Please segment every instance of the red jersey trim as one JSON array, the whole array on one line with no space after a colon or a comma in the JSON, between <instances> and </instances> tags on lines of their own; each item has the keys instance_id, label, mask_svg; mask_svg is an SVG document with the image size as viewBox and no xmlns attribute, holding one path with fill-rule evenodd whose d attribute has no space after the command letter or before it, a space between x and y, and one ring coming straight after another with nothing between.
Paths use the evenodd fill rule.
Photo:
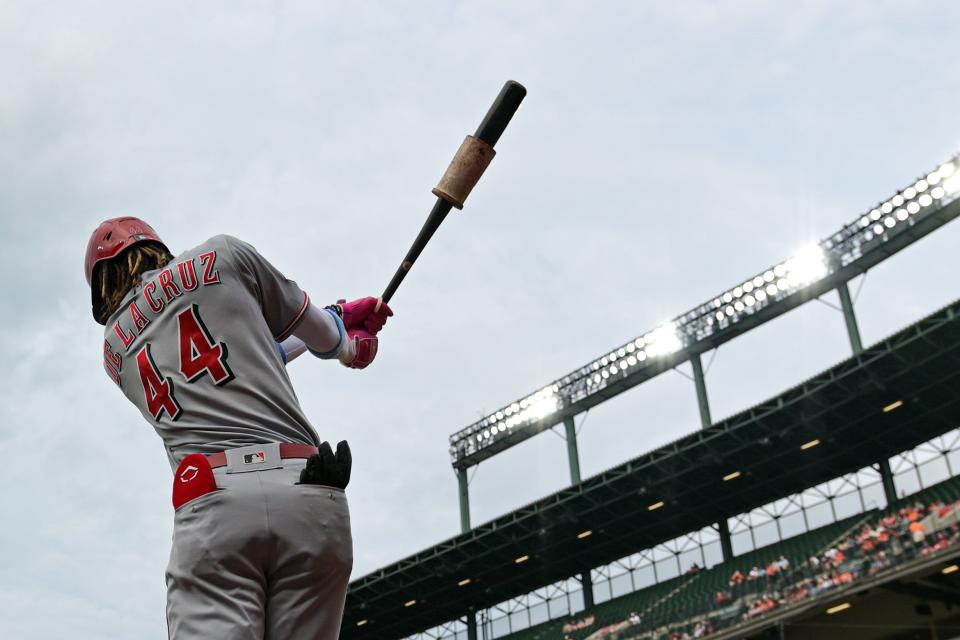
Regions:
<instances>
[{"instance_id":1,"label":"red jersey trim","mask_svg":"<svg viewBox=\"0 0 960 640\"><path fill-rule=\"evenodd\" d=\"M293 331L302 319L310 303L308 294L304 291L304 301L299 311L295 316L278 335L274 336L274 340L277 342L281 342L287 338Z\"/></svg>"}]
</instances>

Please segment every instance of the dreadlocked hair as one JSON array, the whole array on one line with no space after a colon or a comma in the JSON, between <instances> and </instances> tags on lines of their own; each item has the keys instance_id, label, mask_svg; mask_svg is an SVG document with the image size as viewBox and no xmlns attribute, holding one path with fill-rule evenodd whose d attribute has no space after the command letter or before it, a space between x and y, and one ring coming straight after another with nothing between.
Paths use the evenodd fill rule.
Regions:
<instances>
[{"instance_id":1,"label":"dreadlocked hair","mask_svg":"<svg viewBox=\"0 0 960 640\"><path fill-rule=\"evenodd\" d=\"M163 245L155 242L144 242L128 248L114 258L99 263L94 274L94 285L99 289L99 305L95 312L95 319L101 324L105 324L107 319L114 313L130 289L140 283L142 273L161 268L172 261L173 257Z\"/></svg>"}]
</instances>

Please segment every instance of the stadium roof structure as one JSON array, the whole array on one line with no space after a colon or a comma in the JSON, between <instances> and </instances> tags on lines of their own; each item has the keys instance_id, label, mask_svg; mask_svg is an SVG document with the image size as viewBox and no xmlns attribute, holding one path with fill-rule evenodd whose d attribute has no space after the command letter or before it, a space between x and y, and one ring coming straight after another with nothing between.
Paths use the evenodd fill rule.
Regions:
<instances>
[{"instance_id":1,"label":"stadium roof structure","mask_svg":"<svg viewBox=\"0 0 960 640\"><path fill-rule=\"evenodd\" d=\"M955 156L902 188L817 244L806 246L790 258L763 271L656 328L612 350L534 392L491 413L448 437L452 465L460 472L676 366L675 354L685 355L679 361L694 361L694 376L699 368L699 355L838 287L842 289L841 303L846 292L845 283L960 215L960 157Z\"/></svg>"},{"instance_id":2,"label":"stadium roof structure","mask_svg":"<svg viewBox=\"0 0 960 640\"><path fill-rule=\"evenodd\" d=\"M960 299L847 360L765 402L553 494L350 583L341 639L403 638L657 544L877 462L917 445L960 425ZM662 358L665 367L686 358L679 352Z\"/></svg>"}]
</instances>

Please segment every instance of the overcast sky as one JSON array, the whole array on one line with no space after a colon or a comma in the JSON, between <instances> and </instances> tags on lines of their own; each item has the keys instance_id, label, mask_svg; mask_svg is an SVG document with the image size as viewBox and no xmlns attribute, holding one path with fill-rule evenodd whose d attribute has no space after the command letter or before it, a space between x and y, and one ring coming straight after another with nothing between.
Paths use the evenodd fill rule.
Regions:
<instances>
[{"instance_id":1,"label":"overcast sky","mask_svg":"<svg viewBox=\"0 0 960 640\"><path fill-rule=\"evenodd\" d=\"M102 372L100 327L92 321L81 262L88 235L103 218L130 213L149 220L176 253L220 232L249 241L320 302L380 293L432 205L430 192L464 135L472 132L506 78L524 82L530 94L498 146L498 155L462 213L452 213L400 291L374 367L360 373L304 357L290 366L300 399L323 439L350 439L356 461L350 490L357 577L454 535L459 531L456 484L447 453L447 435L785 258L798 247L826 236L959 150L957 9L948 2L655 3L647 2L0 2L0 198L4 327L0 440L3 525L0 529L0 638L97 640L165 637L163 576L171 537L170 473L160 440ZM816 301L719 349L707 376L713 414L718 419L756 403L848 356L841 315ZM590 412L579 437L584 475L590 475L698 428L693 383L671 371ZM868 274L856 302L865 342L879 339L958 297L960 223L953 223ZM564 486L568 479L563 440L547 432L478 467L471 484L474 523L483 522Z\"/></svg>"}]
</instances>

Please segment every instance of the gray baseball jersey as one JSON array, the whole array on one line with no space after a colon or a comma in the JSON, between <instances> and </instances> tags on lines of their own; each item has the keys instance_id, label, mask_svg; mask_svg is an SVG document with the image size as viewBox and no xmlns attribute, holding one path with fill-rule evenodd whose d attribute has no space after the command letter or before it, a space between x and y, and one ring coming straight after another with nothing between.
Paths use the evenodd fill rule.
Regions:
<instances>
[{"instance_id":1,"label":"gray baseball jersey","mask_svg":"<svg viewBox=\"0 0 960 640\"><path fill-rule=\"evenodd\" d=\"M223 234L181 254L164 268L144 274L142 283L131 291L105 325L104 363L107 373L152 424L164 442L173 469L189 453L211 453L246 445L271 442L297 442L319 445L320 441L302 410L276 345L293 331L310 301L297 284L286 278L249 244Z\"/></svg>"}]
</instances>

